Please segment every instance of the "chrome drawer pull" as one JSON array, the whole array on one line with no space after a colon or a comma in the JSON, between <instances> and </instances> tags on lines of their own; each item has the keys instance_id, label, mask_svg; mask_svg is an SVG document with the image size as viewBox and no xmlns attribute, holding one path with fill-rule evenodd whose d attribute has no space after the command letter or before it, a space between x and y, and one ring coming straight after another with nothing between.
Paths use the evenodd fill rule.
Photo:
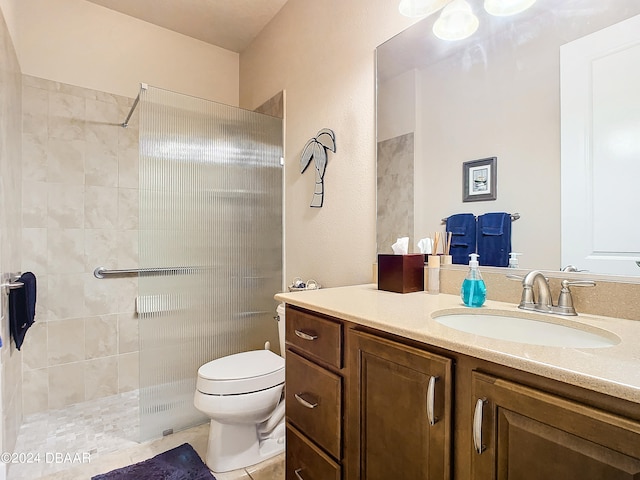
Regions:
<instances>
[{"instance_id":1,"label":"chrome drawer pull","mask_svg":"<svg viewBox=\"0 0 640 480\"><path fill-rule=\"evenodd\" d=\"M312 403L306 400L302 397L303 393L299 393L301 394L294 394L294 396L299 403L307 408L312 409L317 407L318 405L316 401Z\"/></svg>"},{"instance_id":2,"label":"chrome drawer pull","mask_svg":"<svg viewBox=\"0 0 640 480\"><path fill-rule=\"evenodd\" d=\"M429 423L431 426L435 425L438 420L435 416L434 410L435 398L435 385L438 378L437 376L432 376L429 381L427 393L427 412Z\"/></svg>"},{"instance_id":3,"label":"chrome drawer pull","mask_svg":"<svg viewBox=\"0 0 640 480\"><path fill-rule=\"evenodd\" d=\"M304 480L304 479L300 474L300 473L302 470L302 468L301 468L294 470L294 473L296 476L298 480Z\"/></svg>"},{"instance_id":4,"label":"chrome drawer pull","mask_svg":"<svg viewBox=\"0 0 640 480\"><path fill-rule=\"evenodd\" d=\"M299 337L306 340L312 341L317 339L319 337L316 335L309 334L299 330L295 330L295 334Z\"/></svg>"},{"instance_id":5,"label":"chrome drawer pull","mask_svg":"<svg viewBox=\"0 0 640 480\"><path fill-rule=\"evenodd\" d=\"M482 442L482 433L483 411L483 407L487 400L485 399L478 399L476 403L473 420L473 439L474 447L477 453L480 454L486 449Z\"/></svg>"}]
</instances>

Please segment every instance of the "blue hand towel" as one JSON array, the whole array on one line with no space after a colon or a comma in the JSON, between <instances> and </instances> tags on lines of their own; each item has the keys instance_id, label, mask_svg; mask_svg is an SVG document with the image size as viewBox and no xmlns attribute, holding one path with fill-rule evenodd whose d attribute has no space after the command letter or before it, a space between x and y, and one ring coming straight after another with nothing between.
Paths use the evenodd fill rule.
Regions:
<instances>
[{"instance_id":1,"label":"blue hand towel","mask_svg":"<svg viewBox=\"0 0 640 480\"><path fill-rule=\"evenodd\" d=\"M450 253L452 257L452 263L457 264L469 264L469 254L475 253L476 247L476 219L474 215L470 213L464 213L462 214L456 214L448 217L446 224L446 231L452 233Z\"/></svg>"},{"instance_id":2,"label":"blue hand towel","mask_svg":"<svg viewBox=\"0 0 640 480\"><path fill-rule=\"evenodd\" d=\"M30 272L26 272L16 281L24 284L22 288L11 289L9 293L9 315L10 331L18 350L21 348L26 333L29 327L34 323L36 299L36 278L34 274Z\"/></svg>"},{"instance_id":3,"label":"blue hand towel","mask_svg":"<svg viewBox=\"0 0 640 480\"><path fill-rule=\"evenodd\" d=\"M511 250L511 218L510 214L502 212L488 213L478 217L477 244L479 259L480 266L490 266L507 267Z\"/></svg>"}]
</instances>

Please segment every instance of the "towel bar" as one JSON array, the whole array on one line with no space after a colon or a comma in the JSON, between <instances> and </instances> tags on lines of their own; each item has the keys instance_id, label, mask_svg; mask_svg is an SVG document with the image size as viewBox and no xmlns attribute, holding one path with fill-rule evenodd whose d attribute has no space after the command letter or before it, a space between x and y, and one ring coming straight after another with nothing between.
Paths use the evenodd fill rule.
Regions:
<instances>
[{"instance_id":1,"label":"towel bar","mask_svg":"<svg viewBox=\"0 0 640 480\"><path fill-rule=\"evenodd\" d=\"M515 221L521 218L519 213L515 213L510 215L512 221ZM441 220L443 224L446 224L448 217L444 217L446 218L442 218Z\"/></svg>"},{"instance_id":2,"label":"towel bar","mask_svg":"<svg viewBox=\"0 0 640 480\"><path fill-rule=\"evenodd\" d=\"M94 269L94 276L99 279L103 279L112 276L129 276L146 275L175 274L191 274L205 269L208 267L169 267L147 268L112 270L107 269L106 267L101 266Z\"/></svg>"},{"instance_id":3,"label":"towel bar","mask_svg":"<svg viewBox=\"0 0 640 480\"><path fill-rule=\"evenodd\" d=\"M24 283L20 282L12 281L14 282L9 282L1 284L0 283L0 288L5 288L5 292L8 296L10 290L16 289L24 287Z\"/></svg>"}]
</instances>

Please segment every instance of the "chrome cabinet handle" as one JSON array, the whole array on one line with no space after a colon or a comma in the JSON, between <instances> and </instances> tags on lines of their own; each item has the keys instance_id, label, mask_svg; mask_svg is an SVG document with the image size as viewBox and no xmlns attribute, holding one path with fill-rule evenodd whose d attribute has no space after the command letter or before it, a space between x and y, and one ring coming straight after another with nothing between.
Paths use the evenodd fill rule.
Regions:
<instances>
[{"instance_id":1,"label":"chrome cabinet handle","mask_svg":"<svg viewBox=\"0 0 640 480\"><path fill-rule=\"evenodd\" d=\"M317 339L319 337L316 335L309 334L299 330L295 330L295 334L299 337L306 340L312 341Z\"/></svg>"},{"instance_id":2,"label":"chrome cabinet handle","mask_svg":"<svg viewBox=\"0 0 640 480\"><path fill-rule=\"evenodd\" d=\"M435 416L434 410L435 398L435 385L438 378L437 376L432 376L429 381L427 393L427 412L429 423L431 426L435 425L438 420Z\"/></svg>"},{"instance_id":3,"label":"chrome cabinet handle","mask_svg":"<svg viewBox=\"0 0 640 480\"><path fill-rule=\"evenodd\" d=\"M473 420L473 439L474 447L477 453L480 454L485 450L485 446L482 443L482 433L483 411L483 407L486 402L486 399L478 399L476 403Z\"/></svg>"},{"instance_id":4,"label":"chrome cabinet handle","mask_svg":"<svg viewBox=\"0 0 640 480\"><path fill-rule=\"evenodd\" d=\"M294 394L294 396L299 403L307 408L312 409L317 407L318 406L317 402L313 402L313 403L307 400L302 397L303 393L299 393Z\"/></svg>"},{"instance_id":5,"label":"chrome cabinet handle","mask_svg":"<svg viewBox=\"0 0 640 480\"><path fill-rule=\"evenodd\" d=\"M298 480L304 480L300 473L302 470L302 468L301 468L294 470L294 473L296 476Z\"/></svg>"}]
</instances>

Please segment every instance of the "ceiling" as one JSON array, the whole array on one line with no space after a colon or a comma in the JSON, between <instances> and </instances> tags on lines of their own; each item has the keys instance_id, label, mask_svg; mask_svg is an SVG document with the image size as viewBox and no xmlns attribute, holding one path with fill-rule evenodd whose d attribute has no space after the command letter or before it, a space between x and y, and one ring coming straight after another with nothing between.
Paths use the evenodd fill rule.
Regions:
<instances>
[{"instance_id":1,"label":"ceiling","mask_svg":"<svg viewBox=\"0 0 640 480\"><path fill-rule=\"evenodd\" d=\"M278 12L288 0L92 0L86 0L91 2L156 25L235 52L242 52Z\"/></svg>"}]
</instances>

